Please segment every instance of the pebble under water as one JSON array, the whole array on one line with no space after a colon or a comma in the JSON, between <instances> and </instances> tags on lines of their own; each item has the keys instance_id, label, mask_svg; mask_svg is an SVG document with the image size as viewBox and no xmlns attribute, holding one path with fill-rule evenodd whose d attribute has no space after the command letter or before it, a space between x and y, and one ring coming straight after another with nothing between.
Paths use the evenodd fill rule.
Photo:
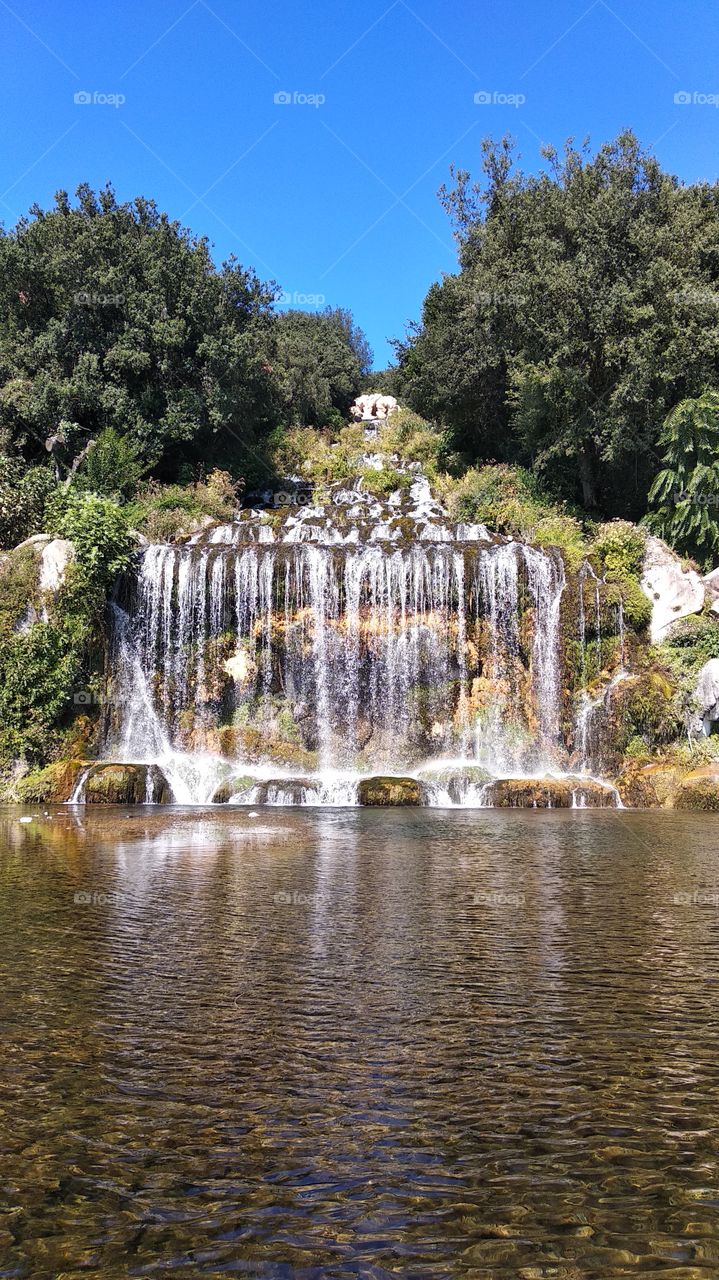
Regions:
<instances>
[{"instance_id":1,"label":"pebble under water","mask_svg":"<svg viewBox=\"0 0 719 1280\"><path fill-rule=\"evenodd\" d=\"M0 1277L149 1276L402 1277L553 1280L638 1276L680 1280L719 1276L717 1149L719 1035L714 989L719 968L719 845L714 815L618 811L262 810L55 810L0 810L0 976L2 1036L0 1111Z\"/></svg>"}]
</instances>

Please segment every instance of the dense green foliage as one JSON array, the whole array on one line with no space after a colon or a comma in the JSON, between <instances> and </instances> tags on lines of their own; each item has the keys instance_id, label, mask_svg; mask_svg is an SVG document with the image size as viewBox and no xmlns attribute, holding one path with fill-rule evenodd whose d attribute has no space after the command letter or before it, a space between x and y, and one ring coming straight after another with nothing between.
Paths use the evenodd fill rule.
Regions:
<instances>
[{"instance_id":1,"label":"dense green foliage","mask_svg":"<svg viewBox=\"0 0 719 1280\"><path fill-rule=\"evenodd\" d=\"M32 464L50 457L58 480L78 475L87 488L127 498L148 469L157 480L189 482L202 470L221 467L238 476L267 477L273 467L264 445L269 432L295 422L322 424L345 416L371 362L371 351L349 312L331 308L320 314L273 312L278 290L232 259L215 269L207 240L196 238L143 197L121 205L109 186L97 194L82 184L75 205L62 190L48 212L36 206L11 232L0 234L0 452ZM0 474L0 523L3 516Z\"/></svg>"},{"instance_id":2,"label":"dense green foliage","mask_svg":"<svg viewBox=\"0 0 719 1280\"><path fill-rule=\"evenodd\" d=\"M547 488L591 510L597 506L611 514L640 515L658 459L655 449L663 420L673 406L719 381L719 186L703 184L683 187L640 148L635 137L627 132L593 156L568 144L563 157L547 148L548 171L533 177L517 169L511 143L484 143L484 185L473 184L467 172L454 172L455 187L441 194L457 231L460 270L429 289L421 323L399 347L401 393L422 413L445 424L467 457L518 462L539 471Z\"/></svg>"},{"instance_id":3,"label":"dense green foliage","mask_svg":"<svg viewBox=\"0 0 719 1280\"><path fill-rule=\"evenodd\" d=\"M126 566L132 544L123 510L109 499L91 494L57 494L49 506L52 531L71 540L75 549L75 561L70 565L56 601L49 606L37 596L37 553L31 548L15 553L2 568L0 585L0 761L18 757L33 761L46 761L62 748L65 732L77 707L74 696L96 684L102 656L104 611L108 591L120 571Z\"/></svg>"},{"instance_id":4,"label":"dense green foliage","mask_svg":"<svg viewBox=\"0 0 719 1280\"><path fill-rule=\"evenodd\" d=\"M350 406L360 391L363 379L371 364L372 354L360 330L354 324L349 312L327 308L323 313L288 311L278 317L276 328L276 370L280 378L284 420L294 425L326 426L332 423L339 425L347 418Z\"/></svg>"},{"instance_id":5,"label":"dense green foliage","mask_svg":"<svg viewBox=\"0 0 719 1280\"><path fill-rule=\"evenodd\" d=\"M646 523L679 550L711 566L719 550L719 392L707 391L700 397L683 401L668 415L659 437L660 443L664 448L664 468L656 477L649 494L649 500L657 506L650 514Z\"/></svg>"}]
</instances>

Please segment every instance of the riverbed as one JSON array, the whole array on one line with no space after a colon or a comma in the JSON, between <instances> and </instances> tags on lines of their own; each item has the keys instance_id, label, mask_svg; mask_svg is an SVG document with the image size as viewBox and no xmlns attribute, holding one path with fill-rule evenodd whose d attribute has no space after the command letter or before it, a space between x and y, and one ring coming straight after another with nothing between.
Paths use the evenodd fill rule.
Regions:
<instances>
[{"instance_id":1,"label":"riverbed","mask_svg":"<svg viewBox=\"0 0 719 1280\"><path fill-rule=\"evenodd\" d=\"M245 1275L290 1278L369 1276L511 1278L716 1277L719 1272L717 1145L719 1062L719 824L715 815L623 811L215 809L1 809L0 814L0 978L2 1030L0 1144L0 1277Z\"/></svg>"}]
</instances>

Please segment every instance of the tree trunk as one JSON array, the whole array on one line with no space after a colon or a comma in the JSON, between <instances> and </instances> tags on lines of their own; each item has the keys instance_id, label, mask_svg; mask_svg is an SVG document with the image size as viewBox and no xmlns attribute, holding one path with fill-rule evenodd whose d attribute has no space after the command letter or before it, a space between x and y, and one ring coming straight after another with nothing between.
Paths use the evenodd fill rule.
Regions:
<instances>
[{"instance_id":1,"label":"tree trunk","mask_svg":"<svg viewBox=\"0 0 719 1280\"><path fill-rule=\"evenodd\" d=\"M596 482L594 472L594 465L592 456L588 445L579 449L578 457L579 475L582 491L582 498L583 506L588 509L596 508L597 503Z\"/></svg>"}]
</instances>

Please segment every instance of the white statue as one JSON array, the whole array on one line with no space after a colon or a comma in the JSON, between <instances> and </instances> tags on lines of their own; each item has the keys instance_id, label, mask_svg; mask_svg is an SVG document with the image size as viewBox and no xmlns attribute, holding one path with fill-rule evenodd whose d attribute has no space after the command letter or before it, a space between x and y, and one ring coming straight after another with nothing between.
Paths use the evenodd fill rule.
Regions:
<instances>
[{"instance_id":1,"label":"white statue","mask_svg":"<svg viewBox=\"0 0 719 1280\"><path fill-rule=\"evenodd\" d=\"M362 394L357 398L351 408L351 414L356 420L369 421L385 420L393 413L399 409L398 402L394 397L375 392Z\"/></svg>"}]
</instances>

